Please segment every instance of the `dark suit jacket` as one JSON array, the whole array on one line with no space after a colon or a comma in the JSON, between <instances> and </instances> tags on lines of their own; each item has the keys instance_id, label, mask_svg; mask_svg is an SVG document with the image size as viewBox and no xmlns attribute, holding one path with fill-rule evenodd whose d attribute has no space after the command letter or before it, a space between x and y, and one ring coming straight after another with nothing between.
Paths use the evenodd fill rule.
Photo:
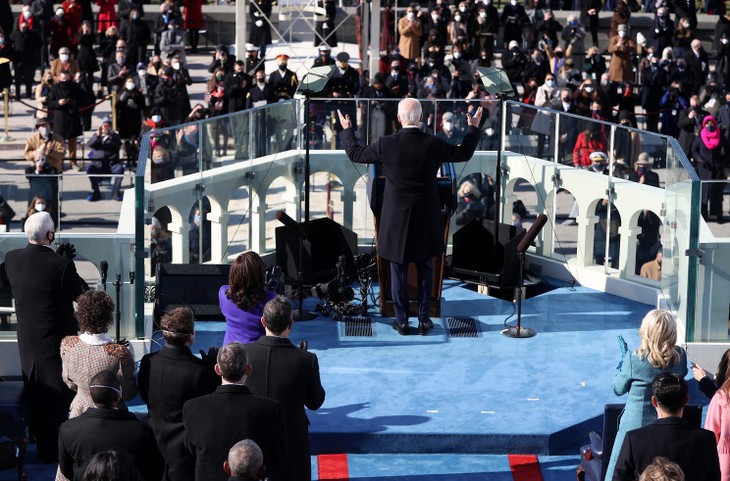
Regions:
<instances>
[{"instance_id":1,"label":"dark suit jacket","mask_svg":"<svg viewBox=\"0 0 730 481\"><path fill-rule=\"evenodd\" d=\"M257 443L263 453L267 476L273 481L280 481L284 479L282 474L287 461L287 435L283 408L279 402L253 394L246 386L227 384L218 387L214 393L190 400L184 405L183 412L184 438L185 446L196 458L195 473L195 481L225 481L229 478L223 469L223 463L227 458L229 449L236 443L244 439L250 439Z\"/></svg>"},{"instance_id":2,"label":"dark suit jacket","mask_svg":"<svg viewBox=\"0 0 730 481\"><path fill-rule=\"evenodd\" d=\"M321 385L317 355L296 348L287 338L268 336L264 336L246 346L249 362L253 368L251 375L246 379L246 385L253 393L279 401L284 409L288 434L289 456L285 477L290 480L311 480L311 464L309 442L308 422L304 407L315 410L321 406L325 399L325 391Z\"/></svg>"},{"instance_id":3,"label":"dark suit jacket","mask_svg":"<svg viewBox=\"0 0 730 481\"><path fill-rule=\"evenodd\" d=\"M436 178L437 172L443 162L467 162L472 156L479 140L479 130L471 126L460 146L454 146L435 136L424 133L419 128L403 128L398 133L382 137L377 141L365 147L359 145L351 128L342 131L341 141L351 161L362 163L379 163L386 178L378 237L379 255L389 261L398 263L424 261L444 251L444 243Z\"/></svg>"},{"instance_id":4,"label":"dark suit jacket","mask_svg":"<svg viewBox=\"0 0 730 481\"><path fill-rule=\"evenodd\" d=\"M705 84L706 79L709 72L709 58L707 52L702 50L698 59L694 52L690 49L685 53L684 58L686 62L687 68L691 73L693 77L693 91L689 94L698 94L701 86Z\"/></svg>"},{"instance_id":5,"label":"dark suit jacket","mask_svg":"<svg viewBox=\"0 0 730 481\"><path fill-rule=\"evenodd\" d=\"M58 428L67 417L70 404L74 394L62 380L62 362L60 356L60 343L64 337L77 334L78 329L74 314L73 301L89 287L78 274L74 263L45 246L30 244L24 248L8 252L4 263L0 265L0 286L4 289L10 289L15 300L18 321L17 336L23 377L33 420L31 424L35 432L40 456L48 460L56 459Z\"/></svg>"},{"instance_id":6,"label":"dark suit jacket","mask_svg":"<svg viewBox=\"0 0 730 481\"><path fill-rule=\"evenodd\" d=\"M613 476L613 481L636 480L640 474L653 460L657 456L663 456L676 463L681 467L687 480L698 481L720 481L720 469L714 433L692 425L680 418L669 417L659 419L651 424L627 433L620 451Z\"/></svg>"},{"instance_id":7,"label":"dark suit jacket","mask_svg":"<svg viewBox=\"0 0 730 481\"><path fill-rule=\"evenodd\" d=\"M101 408L91 408L79 416L69 420L61 426L59 438L59 469L70 481L83 480L83 475L89 460L97 453L112 450L125 452L130 456L145 481L158 481L162 473L163 462L156 445L153 433L146 424L138 420L134 414L124 411Z\"/></svg>"},{"instance_id":8,"label":"dark suit jacket","mask_svg":"<svg viewBox=\"0 0 730 481\"><path fill-rule=\"evenodd\" d=\"M139 394L148 406L149 418L148 422L154 433L158 447L165 459L165 479L178 481L193 480L195 463L188 454L183 442L183 407L186 401L204 395L212 393L220 383L220 379L215 373L213 366L206 366L201 359L194 356L188 347L166 345L160 351L146 355L141 360L138 377Z\"/></svg>"}]
</instances>

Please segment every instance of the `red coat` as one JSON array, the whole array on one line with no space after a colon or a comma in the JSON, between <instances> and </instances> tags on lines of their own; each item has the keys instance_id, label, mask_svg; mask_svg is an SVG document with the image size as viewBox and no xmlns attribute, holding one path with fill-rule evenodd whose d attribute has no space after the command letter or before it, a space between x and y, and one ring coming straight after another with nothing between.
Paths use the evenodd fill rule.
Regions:
<instances>
[{"instance_id":1,"label":"red coat","mask_svg":"<svg viewBox=\"0 0 730 481\"><path fill-rule=\"evenodd\" d=\"M82 14L82 8L81 3L75 2L72 7L68 0L65 0L61 5L65 12L65 17L69 23L70 27L73 32L73 37L72 44L76 46L76 35L80 27Z\"/></svg>"},{"instance_id":2,"label":"red coat","mask_svg":"<svg viewBox=\"0 0 730 481\"><path fill-rule=\"evenodd\" d=\"M592 165L592 162L590 158L590 154L597 151L606 152L607 150L605 142L600 139L593 138L589 140L585 137L585 133L581 132L578 136L573 152L573 162L576 167L586 167Z\"/></svg>"},{"instance_id":3,"label":"red coat","mask_svg":"<svg viewBox=\"0 0 730 481\"><path fill-rule=\"evenodd\" d=\"M184 25L185 29L199 30L205 28L205 23L202 11L203 0L184 0Z\"/></svg>"},{"instance_id":4,"label":"red coat","mask_svg":"<svg viewBox=\"0 0 730 481\"><path fill-rule=\"evenodd\" d=\"M116 7L118 0L96 0L96 2L99 7L97 31L101 33L106 31L110 26L118 26Z\"/></svg>"}]
</instances>

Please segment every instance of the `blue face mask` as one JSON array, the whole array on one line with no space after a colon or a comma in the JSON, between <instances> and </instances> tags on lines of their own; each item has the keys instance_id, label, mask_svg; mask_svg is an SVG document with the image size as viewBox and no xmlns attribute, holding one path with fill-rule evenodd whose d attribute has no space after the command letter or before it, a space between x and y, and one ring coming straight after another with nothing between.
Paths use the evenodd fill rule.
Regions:
<instances>
[{"instance_id":1,"label":"blue face mask","mask_svg":"<svg viewBox=\"0 0 730 481\"><path fill-rule=\"evenodd\" d=\"M195 224L200 224L201 216L198 214L196 214L193 219Z\"/></svg>"},{"instance_id":2,"label":"blue face mask","mask_svg":"<svg viewBox=\"0 0 730 481\"><path fill-rule=\"evenodd\" d=\"M196 133L188 134L189 133L184 134L184 137L187 142L196 146L198 145L198 139L197 132L194 132Z\"/></svg>"}]
</instances>

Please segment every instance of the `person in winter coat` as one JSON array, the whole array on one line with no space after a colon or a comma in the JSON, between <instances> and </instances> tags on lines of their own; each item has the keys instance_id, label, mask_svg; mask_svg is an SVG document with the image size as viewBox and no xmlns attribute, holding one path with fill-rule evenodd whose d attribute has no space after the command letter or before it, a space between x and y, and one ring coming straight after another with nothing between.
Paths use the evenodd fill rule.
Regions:
<instances>
[{"instance_id":1,"label":"person in winter coat","mask_svg":"<svg viewBox=\"0 0 730 481\"><path fill-rule=\"evenodd\" d=\"M715 118L708 114L703 118L701 130L694 140L691 150L698 176L703 180L710 180L725 179L724 170L727 165L727 157L730 153L730 142L722 135ZM712 183L702 185L701 213L705 219L709 221L709 216L715 216L718 223L723 221L722 205L724 184L720 183Z\"/></svg>"},{"instance_id":2,"label":"person in winter coat","mask_svg":"<svg viewBox=\"0 0 730 481\"><path fill-rule=\"evenodd\" d=\"M41 47L40 36L30 27L28 22L19 20L16 28L12 33L12 41L15 52L14 65L15 73L14 78L16 86L16 94L20 97L20 86L25 84L26 94L26 98L31 98L32 86L36 69L39 64L38 54Z\"/></svg>"},{"instance_id":3,"label":"person in winter coat","mask_svg":"<svg viewBox=\"0 0 730 481\"><path fill-rule=\"evenodd\" d=\"M71 80L70 75L66 72L61 72L59 76L59 82L55 83L51 89L48 99L48 106L54 110L53 133L67 141L69 156L71 160L71 165L75 167L79 167L76 160L76 140L82 133L81 119L79 109L83 104L84 94L80 86L75 82Z\"/></svg>"},{"instance_id":4,"label":"person in winter coat","mask_svg":"<svg viewBox=\"0 0 730 481\"><path fill-rule=\"evenodd\" d=\"M199 31L205 28L205 23L202 11L203 0L184 0L184 27L188 36L188 42L191 48L191 53L197 53L198 49L199 35Z\"/></svg>"},{"instance_id":5,"label":"person in winter coat","mask_svg":"<svg viewBox=\"0 0 730 481\"><path fill-rule=\"evenodd\" d=\"M99 7L99 11L97 19L97 32L103 34L109 27L118 25L117 18L116 8L118 1L116 0L96 0L96 3Z\"/></svg>"},{"instance_id":6,"label":"person in winter coat","mask_svg":"<svg viewBox=\"0 0 730 481\"><path fill-rule=\"evenodd\" d=\"M629 36L629 32L628 25L621 24L617 28L617 35L610 38L608 50L611 54L611 58L609 70L609 74L611 82L617 82L621 83L633 80L634 79L632 58L635 50L635 43Z\"/></svg>"}]
</instances>

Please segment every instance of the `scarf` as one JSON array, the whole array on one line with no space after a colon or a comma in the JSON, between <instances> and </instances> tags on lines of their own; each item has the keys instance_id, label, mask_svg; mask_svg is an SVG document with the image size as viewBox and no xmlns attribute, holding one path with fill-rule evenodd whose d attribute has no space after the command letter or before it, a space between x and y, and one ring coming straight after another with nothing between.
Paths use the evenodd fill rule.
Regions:
<instances>
[{"instance_id":1,"label":"scarf","mask_svg":"<svg viewBox=\"0 0 730 481\"><path fill-rule=\"evenodd\" d=\"M705 127L705 126L708 121L712 121L717 127L717 122L715 120L713 116L709 115L703 119L703 127L701 131L700 130L700 135L704 144L709 150L713 150L717 148L720 142L720 130L716 127L713 132L709 132Z\"/></svg>"}]
</instances>

